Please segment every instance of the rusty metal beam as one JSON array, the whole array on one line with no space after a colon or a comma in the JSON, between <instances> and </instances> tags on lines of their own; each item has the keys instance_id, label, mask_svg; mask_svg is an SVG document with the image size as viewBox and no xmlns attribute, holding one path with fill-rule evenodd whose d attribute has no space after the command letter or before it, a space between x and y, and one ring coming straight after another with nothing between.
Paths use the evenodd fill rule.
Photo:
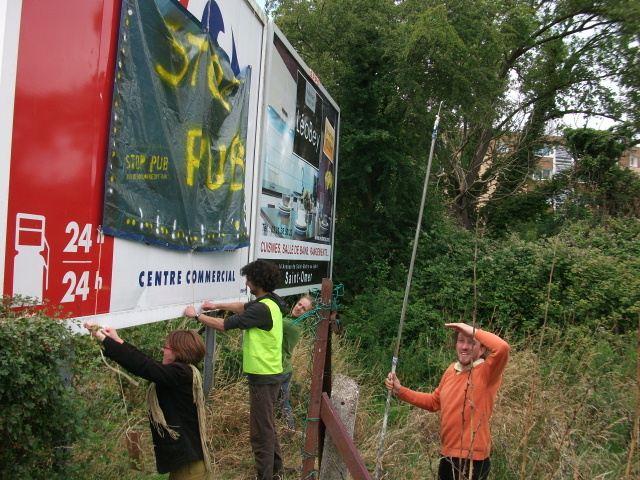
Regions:
<instances>
[{"instance_id":1,"label":"rusty metal beam","mask_svg":"<svg viewBox=\"0 0 640 480\"><path fill-rule=\"evenodd\" d=\"M341 455L350 473L354 480L371 480L372 478L357 451L350 436L339 417L328 395L323 392L321 406L321 418L329 434Z\"/></svg>"},{"instance_id":2,"label":"rusty metal beam","mask_svg":"<svg viewBox=\"0 0 640 480\"><path fill-rule=\"evenodd\" d=\"M373 480L360 457L350 437L330 400L331 388L331 335L330 324L335 323L336 311L332 310L333 300L333 281L325 278L322 283L321 297L322 303L320 314L321 319L317 325L310 393L301 476L301 480L316 480L321 464L325 430L329 433L342 457L352 477L356 480Z\"/></svg>"}]
</instances>

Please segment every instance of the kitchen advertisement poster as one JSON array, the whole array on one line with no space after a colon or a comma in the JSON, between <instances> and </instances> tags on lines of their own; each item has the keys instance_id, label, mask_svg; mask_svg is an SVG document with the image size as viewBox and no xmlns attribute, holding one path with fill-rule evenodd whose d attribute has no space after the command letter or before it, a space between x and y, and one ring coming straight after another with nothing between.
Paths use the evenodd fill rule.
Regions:
<instances>
[{"instance_id":1,"label":"kitchen advertisement poster","mask_svg":"<svg viewBox=\"0 0 640 480\"><path fill-rule=\"evenodd\" d=\"M283 36L275 29L269 55L270 71L266 86L265 132L263 145L260 217L258 222L259 250L257 257L277 262L283 277L278 291L287 294L314 287L319 287L323 278L330 278L335 214L335 178L336 172L339 111L313 73L301 60Z\"/></svg>"}]
</instances>

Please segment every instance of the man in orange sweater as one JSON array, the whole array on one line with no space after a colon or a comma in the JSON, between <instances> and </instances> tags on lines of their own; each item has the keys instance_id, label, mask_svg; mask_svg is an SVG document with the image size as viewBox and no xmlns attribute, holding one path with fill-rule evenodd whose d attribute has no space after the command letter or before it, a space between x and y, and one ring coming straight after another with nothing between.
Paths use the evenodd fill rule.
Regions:
<instances>
[{"instance_id":1,"label":"man in orange sweater","mask_svg":"<svg viewBox=\"0 0 640 480\"><path fill-rule=\"evenodd\" d=\"M510 346L498 336L464 323L451 323L444 326L455 329L454 335L455 345L458 361L450 366L443 375L439 385L433 393L416 392L402 386L395 373L390 373L385 380L386 387L399 398L421 408L434 412L441 411L441 457L438 474L438 480L486 480L490 466L491 435L489 428L489 421L491 417L496 396L508 358Z\"/></svg>"}]
</instances>

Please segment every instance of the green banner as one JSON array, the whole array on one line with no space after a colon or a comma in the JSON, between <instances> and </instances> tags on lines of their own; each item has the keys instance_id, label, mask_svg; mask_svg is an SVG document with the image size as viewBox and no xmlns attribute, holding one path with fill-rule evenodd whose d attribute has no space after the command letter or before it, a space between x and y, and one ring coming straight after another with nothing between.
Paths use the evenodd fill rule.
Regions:
<instances>
[{"instance_id":1,"label":"green banner","mask_svg":"<svg viewBox=\"0 0 640 480\"><path fill-rule=\"evenodd\" d=\"M123 5L111 124L109 156L106 177L104 233L175 249L207 251L235 249L249 244L245 207L245 156L251 71L249 66L238 75L234 74L227 55L186 9L170 0L124 0Z\"/></svg>"}]
</instances>

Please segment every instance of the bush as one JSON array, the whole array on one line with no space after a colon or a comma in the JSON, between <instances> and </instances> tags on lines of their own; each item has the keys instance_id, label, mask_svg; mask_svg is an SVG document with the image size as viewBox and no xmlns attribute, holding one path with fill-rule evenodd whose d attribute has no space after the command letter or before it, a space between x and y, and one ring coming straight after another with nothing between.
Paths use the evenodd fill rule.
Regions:
<instances>
[{"instance_id":1,"label":"bush","mask_svg":"<svg viewBox=\"0 0 640 480\"><path fill-rule=\"evenodd\" d=\"M68 479L71 474L71 443L86 433L85 406L68 381L73 355L73 337L66 320L59 318L50 318L30 310L14 311L9 308L16 300L4 296L0 306L0 337L2 341L0 352L0 404L2 408L0 419L0 462L4 478L37 479Z\"/></svg>"}]
</instances>

